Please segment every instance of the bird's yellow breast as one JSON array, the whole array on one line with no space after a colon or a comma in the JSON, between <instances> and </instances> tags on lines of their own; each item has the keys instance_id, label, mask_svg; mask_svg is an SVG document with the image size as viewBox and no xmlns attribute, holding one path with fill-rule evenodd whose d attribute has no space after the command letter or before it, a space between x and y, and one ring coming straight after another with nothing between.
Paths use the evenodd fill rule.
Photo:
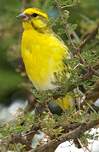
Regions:
<instances>
[{"instance_id":1,"label":"bird's yellow breast","mask_svg":"<svg viewBox=\"0 0 99 152\"><path fill-rule=\"evenodd\" d=\"M26 70L27 73L30 79L33 83L36 88L42 90L51 89L55 88L55 86L52 82L56 81L55 80L54 72L55 73L57 73L62 71L63 69L63 60L66 55L68 56L68 48L64 45L62 41L58 40L53 33L45 33L47 34L41 33L31 28L29 29L28 29L23 32L22 41L22 55Z\"/></svg>"}]
</instances>

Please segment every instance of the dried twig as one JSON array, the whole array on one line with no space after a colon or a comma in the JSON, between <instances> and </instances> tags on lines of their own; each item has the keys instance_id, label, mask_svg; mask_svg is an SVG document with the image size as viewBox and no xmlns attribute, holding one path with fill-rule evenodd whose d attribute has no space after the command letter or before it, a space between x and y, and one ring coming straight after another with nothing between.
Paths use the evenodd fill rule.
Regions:
<instances>
[{"instance_id":1,"label":"dried twig","mask_svg":"<svg viewBox=\"0 0 99 152\"><path fill-rule=\"evenodd\" d=\"M25 145L25 149L28 150L32 149L31 144L32 140L34 136L40 128L40 126L41 125L37 124L34 126L28 131L22 134L23 133L17 134L12 134L9 139L8 142L8 144L13 144L22 143L20 144Z\"/></svg>"},{"instance_id":2,"label":"dried twig","mask_svg":"<svg viewBox=\"0 0 99 152\"><path fill-rule=\"evenodd\" d=\"M93 30L85 34L82 38L79 45L78 46L77 48L76 46L73 42L70 34L68 30L68 26L69 26L67 22L64 17L64 14L63 9L60 4L58 0L54 0L60 13L60 16L62 20L64 28L64 30L72 46L72 47L75 51L75 55L79 58L80 62L80 63L85 65L85 69L87 70L87 73L85 77L89 77L91 74L91 76L94 75L99 76L99 73L91 66L87 63L81 55L82 50L87 43L92 39L95 37L98 32L99 27L98 23L97 25Z\"/></svg>"},{"instance_id":3,"label":"dried twig","mask_svg":"<svg viewBox=\"0 0 99 152\"><path fill-rule=\"evenodd\" d=\"M84 101L82 102L81 107L82 109L83 107L88 101L89 100L90 100L94 103L99 97L99 80L97 81L96 82L93 87L93 89L87 91L85 95L86 97Z\"/></svg>"},{"instance_id":4,"label":"dried twig","mask_svg":"<svg viewBox=\"0 0 99 152\"><path fill-rule=\"evenodd\" d=\"M76 50L77 52L78 53L79 52L80 54L83 48L87 43L88 42L95 37L98 32L99 25L97 25L93 30L87 33L83 36L79 45Z\"/></svg>"},{"instance_id":5,"label":"dried twig","mask_svg":"<svg viewBox=\"0 0 99 152\"><path fill-rule=\"evenodd\" d=\"M72 131L71 131L68 133L64 134L56 139L54 139L48 142L47 144L39 146L39 147L34 150L30 151L33 152L52 152L56 149L59 144L67 140L79 138L84 132L96 126L97 125L99 125L99 119L91 121L90 121L87 123L83 123L78 127Z\"/></svg>"},{"instance_id":6,"label":"dried twig","mask_svg":"<svg viewBox=\"0 0 99 152\"><path fill-rule=\"evenodd\" d=\"M59 11L60 15L64 28L64 30L67 36L70 41L71 44L74 50L75 49L76 50L77 49L75 45L72 40L71 36L68 30L68 25L65 19L64 20L64 15L62 7L61 7L59 2L57 1L59 0L54 0L56 4Z\"/></svg>"}]
</instances>

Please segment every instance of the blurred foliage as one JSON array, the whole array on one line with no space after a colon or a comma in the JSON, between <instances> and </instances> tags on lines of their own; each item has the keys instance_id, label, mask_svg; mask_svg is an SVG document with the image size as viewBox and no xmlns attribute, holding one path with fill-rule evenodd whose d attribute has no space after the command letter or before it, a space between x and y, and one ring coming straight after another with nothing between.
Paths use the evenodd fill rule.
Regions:
<instances>
[{"instance_id":1,"label":"blurred foliage","mask_svg":"<svg viewBox=\"0 0 99 152\"><path fill-rule=\"evenodd\" d=\"M10 1L5 0L1 0L0 3L0 55L0 102L2 102L4 98L6 100L7 96L6 96L18 87L18 84L24 83L24 79L16 72L16 70L18 66L18 58L20 55L20 47L21 31L22 31L20 22L15 18L24 7L31 7L33 6L38 7L46 11L49 15L51 19L51 23L53 26L54 31L63 38L65 42L69 45L69 49L71 46L68 41L65 32L64 34L64 29L62 23L58 17L59 16L59 12L57 10L55 2L50 0L42 1L44 0L21 0L17 1L9 0ZM98 20L99 12L99 7L98 3L99 3L97 0L85 0L81 1L77 0L70 1L72 0L59 0L60 4L63 6L64 10L68 11L66 14L69 21L71 30L75 28L77 32L78 36L83 34L87 31L93 28ZM94 46L97 42L99 40L97 36L96 41L92 41L87 47L83 54L88 62L95 62L98 57L98 47L97 45L94 49ZM79 37L77 37L76 41L79 42ZM90 57L89 54L89 53L86 52L90 52ZM95 58L95 60L92 59ZM68 17L69 14L69 19Z\"/></svg>"},{"instance_id":2,"label":"blurred foliage","mask_svg":"<svg viewBox=\"0 0 99 152\"><path fill-rule=\"evenodd\" d=\"M64 41L70 49L71 53L73 53L76 51L72 47L69 39L67 33L65 33L63 22L60 18L60 13L57 9L55 1L49 0L8 0L10 1L4 0L0 0L0 57L0 102L10 100L8 97L15 91L23 87L23 83L26 83L26 79L21 76L21 74L17 73L18 64L18 60L20 56L20 43L22 30L20 21L17 20L16 17L24 8L29 7L38 7L49 13L50 18L50 23L53 27L54 31L60 36L61 36ZM73 42L77 47L82 37L87 31L91 31L96 25L99 21L98 22L99 12L99 1L95 0L58 0L59 3L63 8L64 15L67 26L67 30L70 33L74 32L75 38L73 38ZM80 117L73 116L73 110L68 114L66 113L59 117L55 116L50 117L47 113L44 113L42 117L35 117L31 114L26 115L21 117L23 118L18 118L18 121L14 122L11 124L7 124L7 126L0 127L0 138L6 137L13 132L16 133L24 132L25 131L32 127L33 123L37 123L42 121L43 131L53 137L53 136L57 137L62 130L59 127L57 130L53 129L58 123L62 124L66 119L66 123L75 121L82 122L86 117L86 113L81 114ZM81 81L81 76L85 75L85 65L81 64L79 65L79 61L78 57L75 57L69 61L72 68L71 72L72 76L68 85L66 80L61 82L63 89L58 94L66 92L68 88L66 87L70 85L83 85L86 91L87 90L94 86L93 85L98 79L98 77L94 75L92 78L85 81ZM99 35L97 34L95 38L90 41L84 48L81 54L87 63L92 66L99 62ZM36 92L36 90L33 90L33 95L35 95L39 102L49 97L49 100L52 100L50 92L40 93ZM91 118L95 117L93 115L97 116L93 113ZM20 124L24 121L24 125ZM78 64L79 66L76 68L75 68ZM56 93L58 92L53 92L53 94Z\"/></svg>"},{"instance_id":3,"label":"blurred foliage","mask_svg":"<svg viewBox=\"0 0 99 152\"><path fill-rule=\"evenodd\" d=\"M0 26L0 102L3 102L3 100L9 100L7 97L11 91L15 90L18 84L22 82L22 79L20 75L16 73L15 66L15 62L18 52L19 49L17 48L19 47L18 40L18 30L16 24L15 26L16 19L15 19L17 7L21 6L16 1L16 5L12 0L8 2L9 1L3 0L5 1L0 1L0 21L1 19Z\"/></svg>"}]
</instances>

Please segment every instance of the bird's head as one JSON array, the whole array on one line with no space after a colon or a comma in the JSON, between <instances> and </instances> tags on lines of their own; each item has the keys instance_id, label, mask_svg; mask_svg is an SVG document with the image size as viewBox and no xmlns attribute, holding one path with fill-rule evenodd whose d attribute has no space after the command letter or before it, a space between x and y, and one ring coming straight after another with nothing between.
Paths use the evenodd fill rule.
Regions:
<instances>
[{"instance_id":1,"label":"bird's head","mask_svg":"<svg viewBox=\"0 0 99 152\"><path fill-rule=\"evenodd\" d=\"M17 16L22 19L24 29L28 29L32 28L37 29L41 29L46 27L48 23L48 15L39 9L37 8L29 8L25 9L22 13Z\"/></svg>"}]
</instances>

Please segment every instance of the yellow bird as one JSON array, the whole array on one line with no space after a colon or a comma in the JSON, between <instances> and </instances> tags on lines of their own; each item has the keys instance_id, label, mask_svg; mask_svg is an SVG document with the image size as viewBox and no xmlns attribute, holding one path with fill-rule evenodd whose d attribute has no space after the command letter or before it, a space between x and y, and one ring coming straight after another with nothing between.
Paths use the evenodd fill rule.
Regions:
<instances>
[{"instance_id":1,"label":"yellow bird","mask_svg":"<svg viewBox=\"0 0 99 152\"><path fill-rule=\"evenodd\" d=\"M39 9L37 8L26 8L19 16L21 19L22 17L23 25L23 30L21 46L21 50L23 61L25 65L26 71L29 78L32 82L36 89L41 90L45 90L54 89L58 87L54 82L56 82L56 78L55 74L57 74L61 75L63 70L65 66L63 60L66 59L70 58L70 54L68 50L68 48L60 38L58 38L49 26L48 24L49 22L48 15Z\"/></svg>"}]
</instances>

